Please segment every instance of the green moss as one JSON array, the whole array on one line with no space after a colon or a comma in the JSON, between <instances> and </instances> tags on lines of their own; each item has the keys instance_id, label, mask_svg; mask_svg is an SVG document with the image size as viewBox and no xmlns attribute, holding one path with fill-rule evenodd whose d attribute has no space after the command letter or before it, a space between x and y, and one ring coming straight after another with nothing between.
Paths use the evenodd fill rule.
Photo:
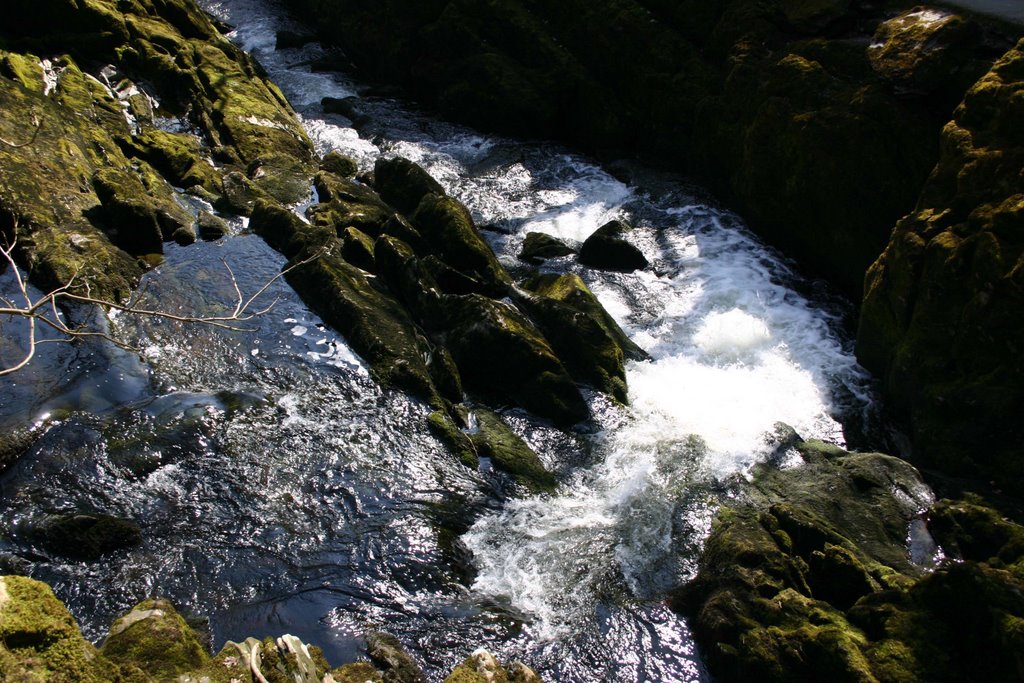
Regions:
<instances>
[{"instance_id":1,"label":"green moss","mask_svg":"<svg viewBox=\"0 0 1024 683\"><path fill-rule=\"evenodd\" d=\"M190 627L166 599L150 599L137 604L131 612L114 622L100 652L111 661L124 665L135 665L157 680L171 679L181 674L203 668L209 661L209 656Z\"/></svg>"},{"instance_id":2,"label":"green moss","mask_svg":"<svg viewBox=\"0 0 1024 683\"><path fill-rule=\"evenodd\" d=\"M450 416L443 411L434 411L428 416L427 425L433 435L437 438L466 466L475 469L479 466L479 460L474 442L458 427Z\"/></svg>"},{"instance_id":3,"label":"green moss","mask_svg":"<svg viewBox=\"0 0 1024 683\"><path fill-rule=\"evenodd\" d=\"M476 421L476 429L470 432L469 436L479 456L490 458L496 467L513 475L518 482L533 492L554 490L556 482L554 475L545 468L539 457L502 419L498 414L483 408L476 407L469 410Z\"/></svg>"},{"instance_id":4,"label":"green moss","mask_svg":"<svg viewBox=\"0 0 1024 683\"><path fill-rule=\"evenodd\" d=\"M0 578L0 679L14 683L105 683L117 679L120 673L113 664L99 655L94 647L83 638L72 616L45 584L24 577L6 576Z\"/></svg>"},{"instance_id":5,"label":"green moss","mask_svg":"<svg viewBox=\"0 0 1024 683\"><path fill-rule=\"evenodd\" d=\"M627 393L624 363L626 357L637 359L645 357L645 353L628 338L578 276L571 274L557 275L547 274L530 277L521 285L534 296L517 297L518 304L535 321L574 377L581 382L588 383L624 404L627 400Z\"/></svg>"}]
</instances>

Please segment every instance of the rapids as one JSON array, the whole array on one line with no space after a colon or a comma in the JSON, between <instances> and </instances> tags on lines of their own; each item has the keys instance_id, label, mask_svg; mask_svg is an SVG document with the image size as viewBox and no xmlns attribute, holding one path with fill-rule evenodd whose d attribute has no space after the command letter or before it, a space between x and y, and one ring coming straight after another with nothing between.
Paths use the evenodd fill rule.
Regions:
<instances>
[{"instance_id":1,"label":"rapids","mask_svg":"<svg viewBox=\"0 0 1024 683\"><path fill-rule=\"evenodd\" d=\"M123 351L106 342L45 346L30 368L5 382L0 398L0 427L39 422L44 436L0 481L0 551L31 559L30 575L51 583L93 639L101 639L113 618L150 594L167 596L185 612L208 617L214 641L289 632L323 647L332 663L359 657L365 628L381 628L396 634L435 679L480 645L505 658L520 658L551 681L699 681L707 679L684 620L666 607L666 592L692 575L716 506L733 481L772 450L774 425L784 421L803 435L845 444L843 423L859 424L871 407L870 380L856 362L842 327L843 304L798 276L782 256L760 243L735 216L678 179L621 163L610 171L556 145L491 137L425 116L409 104L377 96L342 73L311 73L309 63L325 52L318 44L275 52L275 30L295 27L272 4L258 0L207 1L207 9L238 28L231 37L258 58L298 110L320 153L338 148L368 170L379 155L403 155L421 164L469 208L507 269L522 270L515 257L527 232L538 231L577 243L611 218L626 218L638 226L631 236L653 265L646 271L623 275L580 268L572 258L547 262L544 270L578 272L650 360L628 365L629 408L589 395L594 424L566 435L515 410L503 414L562 481L555 495L526 497L495 472L466 470L425 429L426 408L400 394L377 388L359 359L279 280L264 297L276 307L234 331L117 315L110 333L140 352ZM226 262L249 293L278 273L284 260L235 219L231 235L217 242L167 248L166 261L146 277L147 296L167 310L214 311L233 298ZM42 514L86 509L132 518L142 526L143 544L87 563L47 556L24 533ZM322 112L322 97L348 98L354 119ZM10 294L9 272L0 281Z\"/></svg>"}]
</instances>

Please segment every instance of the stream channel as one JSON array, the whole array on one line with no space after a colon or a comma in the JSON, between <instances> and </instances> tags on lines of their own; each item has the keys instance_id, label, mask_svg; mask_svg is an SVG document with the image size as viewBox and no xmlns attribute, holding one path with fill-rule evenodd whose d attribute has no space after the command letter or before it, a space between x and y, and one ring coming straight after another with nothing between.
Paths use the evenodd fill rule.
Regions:
<instances>
[{"instance_id":1,"label":"stream channel","mask_svg":"<svg viewBox=\"0 0 1024 683\"><path fill-rule=\"evenodd\" d=\"M424 116L407 104L373 94L344 74L310 72L309 62L324 53L318 44L275 52L275 31L296 26L262 0L224 0L205 7L238 29L230 36L259 60L298 110L320 154L336 148L369 170L379 155L400 155L418 162L468 207L507 269L524 272L515 257L527 232L538 231L577 243L611 218L624 218L638 226L630 236L653 264L645 271L621 275L582 268L570 257L548 261L543 271L578 273L651 360L628 364L629 408L589 393L594 423L565 434L514 409L501 412L560 478L557 493L531 497L485 466L477 473L460 464L426 431L426 406L375 385L361 361L279 279L260 301L277 304L240 331L115 315L110 332L142 352L132 353L103 342L46 345L29 368L2 381L0 428L39 422L42 438L0 478L0 552L29 559L29 574L51 584L93 641L102 639L112 619L149 595L168 596L184 613L207 618L216 648L226 640L289 632L320 646L336 665L362 656L366 628L393 632L436 681L476 647L486 647L503 659L520 658L549 681L707 681L685 620L666 607L666 592L692 576L717 504L736 489L730 484L771 451L774 425L785 421L802 435L845 445L843 424L857 424L872 407L870 378L856 363L842 325L843 303L793 272L786 260L753 237L738 218L677 178L623 165L617 179L595 162L551 144L491 137ZM278 274L285 260L233 218L231 236L186 247L167 244L165 262L145 277L147 296L165 310L212 314L233 300L229 265L246 293ZM50 513L97 511L134 519L142 527L143 544L88 563L46 555L22 532ZM322 97L351 98L352 119L322 112ZM9 271L0 280L9 295L13 284Z\"/></svg>"}]
</instances>

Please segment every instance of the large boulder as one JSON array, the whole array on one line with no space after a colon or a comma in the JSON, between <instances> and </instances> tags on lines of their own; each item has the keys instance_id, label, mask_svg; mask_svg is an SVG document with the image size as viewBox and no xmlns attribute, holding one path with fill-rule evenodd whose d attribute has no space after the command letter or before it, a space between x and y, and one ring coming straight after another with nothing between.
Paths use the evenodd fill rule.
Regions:
<instances>
[{"instance_id":1,"label":"large boulder","mask_svg":"<svg viewBox=\"0 0 1024 683\"><path fill-rule=\"evenodd\" d=\"M1024 347L1024 330L1019 313L1024 305L1024 243L1017 230L1024 218L1024 135L1018 122L1024 113L1024 46L1023 42L1007 53L969 92L942 134L942 156L922 194L917 208L898 223L887 248L867 273L857 344L858 360L881 378L892 411L908 430L916 461L955 474L983 477L1018 495L1024 493L1024 426L1017 413L1024 402L1024 371L1019 350Z\"/></svg>"},{"instance_id":2,"label":"large boulder","mask_svg":"<svg viewBox=\"0 0 1024 683\"><path fill-rule=\"evenodd\" d=\"M637 360L645 358L646 354L628 338L578 276L571 274L541 274L530 277L521 284L527 294L517 297L518 304L537 324L564 362L568 370L579 381L588 384L624 403L628 400L624 364L627 358Z\"/></svg>"},{"instance_id":3,"label":"large boulder","mask_svg":"<svg viewBox=\"0 0 1024 683\"><path fill-rule=\"evenodd\" d=\"M442 339L459 368L463 383L468 391L484 399L501 404L507 401L553 421L559 427L568 427L586 418L590 412L578 388L547 341L531 322L511 305L476 294L463 295L446 295L441 301L441 310L445 323Z\"/></svg>"}]
</instances>

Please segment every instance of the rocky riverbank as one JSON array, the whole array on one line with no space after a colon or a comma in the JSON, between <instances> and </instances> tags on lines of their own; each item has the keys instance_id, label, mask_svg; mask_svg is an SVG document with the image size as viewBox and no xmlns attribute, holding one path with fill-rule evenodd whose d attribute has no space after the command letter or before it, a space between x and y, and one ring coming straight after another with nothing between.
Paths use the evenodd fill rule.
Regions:
<instances>
[{"instance_id":1,"label":"rocky riverbank","mask_svg":"<svg viewBox=\"0 0 1024 683\"><path fill-rule=\"evenodd\" d=\"M19 576L0 576L0 676L6 681L44 681L56 683L423 683L427 678L394 637L382 632L367 633L366 642L371 661L355 662L332 668L318 648L290 635L228 643L213 657L208 652L208 637L185 620L166 599L145 600L113 623L100 649L83 638L74 619L46 584ZM445 678L445 683L540 683L541 679L524 664L515 661L506 668L485 650L475 651Z\"/></svg>"},{"instance_id":2,"label":"rocky riverbank","mask_svg":"<svg viewBox=\"0 0 1024 683\"><path fill-rule=\"evenodd\" d=\"M452 117L511 133L551 135L606 154L635 153L699 176L737 203L766 235L852 293L868 271L859 339L860 358L882 378L889 403L909 430L915 461L950 474L989 477L1011 494L1024 490L1016 410L1021 404L1019 227L1022 217L1020 94L1024 78L1018 29L938 9L842 2L608 3L374 3L297 0L291 4L318 17L369 75L399 82ZM169 240L185 245L228 229L216 214L247 216L250 227L289 259L288 282L366 361L377 382L409 392L431 406L430 427L469 468L485 457L523 490L544 493L557 482L533 451L488 406L519 406L566 430L589 417L581 386L626 401L625 359L643 357L577 276L544 274L499 263L466 209L421 168L401 158L381 159L368 174L337 153L319 158L282 93L190 0L50 0L0 29L0 230L37 287L48 291L68 284L103 300L124 301ZM777 454L719 515L696 581L677 596L676 607L691 613L712 671L724 680L1000 680L1021 677L1021 527L975 498L929 504L919 474L901 460L878 454L853 454L783 434ZM291 637L226 645L216 658L166 601L147 601L120 620L97 652L47 588L26 578L0 578L0 674L11 680L276 680L400 680L408 659L383 635L366 638L377 664L331 670L315 650ZM621 271L650 267L629 241L629 226L612 221L579 248L578 263ZM102 555L108 540L137 541L122 519L73 517L54 521L46 542L68 545L70 532ZM501 669L487 654L476 654L448 680L532 680L524 667ZM925 521L951 561L932 566L908 560L907 527L922 537ZM527 263L572 256L575 247L534 238L520 257ZM9 462L32 441L29 434L5 441L1 462ZM315 199L301 217L290 207Z\"/></svg>"},{"instance_id":3,"label":"rocky riverbank","mask_svg":"<svg viewBox=\"0 0 1024 683\"><path fill-rule=\"evenodd\" d=\"M1020 224L1021 162L1018 136L1021 26L943 6L914 6L905 2L818 2L729 0L721 3L643 1L545 3L519 0L488 3L444 2L292 0L287 3L339 46L367 78L393 84L447 116L500 132L557 138L610 157L637 156L689 174L712 187L744 213L755 229L800 261L806 271L826 278L863 305L857 351L864 365L880 376L891 412L909 437L907 454L920 464L960 476L983 478L1018 496L1024 491L1020 431L1010 412L1021 405L1021 324L1009 311L1020 310L1020 247L1014 228Z\"/></svg>"}]
</instances>

